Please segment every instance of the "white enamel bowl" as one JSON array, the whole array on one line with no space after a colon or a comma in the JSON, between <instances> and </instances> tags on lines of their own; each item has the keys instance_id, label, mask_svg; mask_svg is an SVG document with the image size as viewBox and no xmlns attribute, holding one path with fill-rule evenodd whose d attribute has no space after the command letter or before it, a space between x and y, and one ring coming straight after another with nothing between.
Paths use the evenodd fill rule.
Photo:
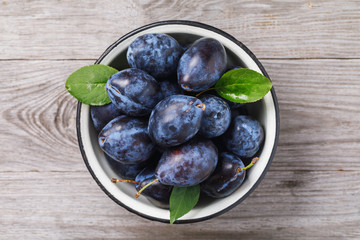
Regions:
<instances>
[{"instance_id":1,"label":"white enamel bowl","mask_svg":"<svg viewBox=\"0 0 360 240\"><path fill-rule=\"evenodd\" d=\"M126 60L126 51L130 43L137 37L146 33L166 33L178 40L180 44L186 45L201 37L208 37L215 38L223 44L227 52L229 62L233 65L241 65L259 72L268 77L263 66L249 50L240 42L228 34L220 30L210 26L196 22L184 21L166 21L151 24L137 29L123 36L107 49L97 61L98 64L103 64L112 66L120 70L129 67ZM274 89L272 89L262 100L254 104L248 110L250 114L259 120L264 128L265 132L265 140L260 155L259 161L248 171L246 180L238 190L229 196L222 199L201 201L198 205L187 214L178 220L177 223L188 223L202 221L219 215L231 209L244 200L258 185L266 173L274 156L278 140L279 126L279 111ZM79 103L77 114L77 130L79 145L83 158L88 169L95 180L104 192L117 203L128 210L141 216L149 219L164 222L169 222L169 211L152 205L145 197L133 198L136 191L132 184L113 184L109 179L117 176L106 161L103 153L98 145L97 137L92 125L90 117L90 109L88 105Z\"/></svg>"}]
</instances>

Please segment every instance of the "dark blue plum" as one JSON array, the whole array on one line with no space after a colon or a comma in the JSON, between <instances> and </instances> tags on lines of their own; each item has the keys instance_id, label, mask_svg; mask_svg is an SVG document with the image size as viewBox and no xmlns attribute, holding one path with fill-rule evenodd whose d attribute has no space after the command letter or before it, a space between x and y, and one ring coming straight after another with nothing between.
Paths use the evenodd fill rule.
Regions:
<instances>
[{"instance_id":1,"label":"dark blue plum","mask_svg":"<svg viewBox=\"0 0 360 240\"><path fill-rule=\"evenodd\" d=\"M119 116L108 123L102 130L99 134L98 142L103 151L116 160L123 163L130 164L134 164L142 162L148 159L155 150L155 146L150 139L147 132L147 122L144 120L126 116Z\"/></svg>"},{"instance_id":2,"label":"dark blue plum","mask_svg":"<svg viewBox=\"0 0 360 240\"><path fill-rule=\"evenodd\" d=\"M223 136L223 140L228 151L232 152L241 157L245 157L249 158L254 156L259 149L264 139L264 132L262 127L258 121L254 119L249 116L240 115L232 119L231 125Z\"/></svg>"},{"instance_id":3,"label":"dark blue plum","mask_svg":"<svg viewBox=\"0 0 360 240\"><path fill-rule=\"evenodd\" d=\"M158 181L149 186L144 190L142 191L141 195L145 196L151 202L156 206L161 208L165 208L168 209L169 207L169 201L171 193L173 187L168 185L164 185ZM140 183L135 185L137 192L141 189L146 185L151 182L157 179L155 175L154 170L150 168L145 168L137 175L135 181L137 181Z\"/></svg>"},{"instance_id":4,"label":"dark blue plum","mask_svg":"<svg viewBox=\"0 0 360 240\"><path fill-rule=\"evenodd\" d=\"M105 125L113 119L123 114L121 110L116 107L113 103L111 103L106 105L100 106L90 106L90 112L94 127L97 132L100 132Z\"/></svg>"},{"instance_id":5,"label":"dark blue plum","mask_svg":"<svg viewBox=\"0 0 360 240\"><path fill-rule=\"evenodd\" d=\"M163 81L159 83L163 98L164 98L168 97L172 95L183 94L184 92L182 88L180 87L176 81L171 81L171 80L169 81Z\"/></svg>"},{"instance_id":6,"label":"dark blue plum","mask_svg":"<svg viewBox=\"0 0 360 240\"><path fill-rule=\"evenodd\" d=\"M173 95L166 98L157 104L150 115L148 129L149 135L154 142L163 147L167 147L179 145L189 140L198 132L203 114L203 110L201 107L202 102L195 97L183 95Z\"/></svg>"},{"instance_id":7,"label":"dark blue plum","mask_svg":"<svg viewBox=\"0 0 360 240\"><path fill-rule=\"evenodd\" d=\"M177 147L168 150L164 152L156 168L155 173L160 182L166 185L170 185L182 187L192 186L202 182L211 175L217 165L218 157L218 150L211 140L194 139L186 143Z\"/></svg>"},{"instance_id":8,"label":"dark blue plum","mask_svg":"<svg viewBox=\"0 0 360 240\"><path fill-rule=\"evenodd\" d=\"M138 37L132 42L128 48L127 53L127 58L128 62L131 67L140 69L147 72L158 80L164 79L176 74L177 65L183 51L182 48L176 40L170 36L166 34L160 33L150 33Z\"/></svg>"},{"instance_id":9,"label":"dark blue plum","mask_svg":"<svg viewBox=\"0 0 360 240\"><path fill-rule=\"evenodd\" d=\"M146 167L155 167L157 164L161 156L161 154L157 153L153 154L150 158L142 162L135 164L128 164L122 163L112 158L108 155L105 152L105 157L111 168L121 179L130 180L135 180L135 177Z\"/></svg>"},{"instance_id":10,"label":"dark blue plum","mask_svg":"<svg viewBox=\"0 0 360 240\"><path fill-rule=\"evenodd\" d=\"M144 116L150 114L153 108L162 98L162 96L159 83L150 75L143 71L138 69L131 68L123 70L115 74L107 81L106 88L109 97L114 105L122 111L127 115L132 116Z\"/></svg>"},{"instance_id":11,"label":"dark blue plum","mask_svg":"<svg viewBox=\"0 0 360 240\"><path fill-rule=\"evenodd\" d=\"M245 166L241 159L237 156L228 152L224 152L220 154L219 160L217 166L215 170L205 181L200 184L201 190L207 195L214 198L222 198L230 195L241 186L245 178L246 170L238 172L237 171L238 168L244 168Z\"/></svg>"},{"instance_id":12,"label":"dark blue plum","mask_svg":"<svg viewBox=\"0 0 360 240\"><path fill-rule=\"evenodd\" d=\"M226 69L227 62L227 58L226 53L224 48L220 42L214 39L210 38L201 38L193 43L185 52L180 59L177 70L178 82L183 89L187 91L194 91L199 92L207 89L214 85L219 79L222 75Z\"/></svg>"},{"instance_id":13,"label":"dark blue plum","mask_svg":"<svg viewBox=\"0 0 360 240\"><path fill-rule=\"evenodd\" d=\"M226 131L230 124L231 120L231 114L230 109L227 103L222 99L218 97L211 95L204 95L199 98L205 106L206 106L201 123L201 127L198 133L205 137L210 138L216 137L222 135Z\"/></svg>"}]
</instances>

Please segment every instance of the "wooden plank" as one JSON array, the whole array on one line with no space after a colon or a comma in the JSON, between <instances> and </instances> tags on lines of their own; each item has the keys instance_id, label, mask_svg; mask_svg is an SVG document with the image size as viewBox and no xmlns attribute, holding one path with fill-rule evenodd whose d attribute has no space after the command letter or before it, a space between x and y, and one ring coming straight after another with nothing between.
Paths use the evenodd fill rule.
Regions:
<instances>
[{"instance_id":1,"label":"wooden plank","mask_svg":"<svg viewBox=\"0 0 360 240\"><path fill-rule=\"evenodd\" d=\"M345 169L350 170L359 169L360 151L360 122L359 115L360 109L358 103L360 99L360 62L356 60L294 60L290 61L282 60L267 60L262 62L272 78L279 102L280 112L280 139L275 161L272 167L278 169L294 169L301 170L305 169L328 170Z\"/></svg>"},{"instance_id":2,"label":"wooden plank","mask_svg":"<svg viewBox=\"0 0 360 240\"><path fill-rule=\"evenodd\" d=\"M0 114L0 239L281 239L360 239L360 120L359 116L360 88L360 2L356 0L343 2L327 0L281 1L276 0L190 1L149 0L145 1L117 0L111 1L1 0L0 5L0 70L1 76L0 99L1 103ZM121 208L103 193L87 171L78 148L75 125L76 101L64 89L65 79L77 68L94 62L109 45L128 32L145 24L168 19L180 19L204 22L226 31L247 45L262 61L273 81L280 105L281 124L279 146L271 167L261 184L243 203L217 218L194 224L170 226L144 219Z\"/></svg>"},{"instance_id":3,"label":"wooden plank","mask_svg":"<svg viewBox=\"0 0 360 240\"><path fill-rule=\"evenodd\" d=\"M70 73L84 65L91 64L93 61L11 61L0 65L0 70L2 77L0 92L1 107L0 132L1 143L0 152L5 154L0 162L0 171L70 171L85 170L78 146L76 132L76 113L77 101L65 89L65 82Z\"/></svg>"},{"instance_id":4,"label":"wooden plank","mask_svg":"<svg viewBox=\"0 0 360 240\"><path fill-rule=\"evenodd\" d=\"M19 239L25 237L31 239L152 239L237 239L302 239L359 239L360 231L358 227L360 223L360 187L359 183L360 179L359 171L270 171L254 193L242 203L227 213L209 221L193 224L171 226L161 223L149 221L130 213L113 202L101 191L88 173L80 172L32 172L19 174L9 173L0 173L0 223L0 233L1 239Z\"/></svg>"},{"instance_id":5,"label":"wooden plank","mask_svg":"<svg viewBox=\"0 0 360 240\"><path fill-rule=\"evenodd\" d=\"M267 60L263 62L274 83L280 106L281 124L279 146L272 166L274 170L336 170L340 168L347 170L360 170L360 121L359 117L360 87L360 60ZM0 146L0 152L5 153L0 162L0 171L86 171L78 148L75 125L76 109L76 100L69 95L64 88L65 79L75 70L84 65L91 64L93 61L10 61L0 66L3 78L0 94L2 105L0 109L0 138L3 142Z\"/></svg>"},{"instance_id":6,"label":"wooden plank","mask_svg":"<svg viewBox=\"0 0 360 240\"><path fill-rule=\"evenodd\" d=\"M248 0L226 1L184 1L180 0L174 1L165 0L135 1L128 0L106 1L62 1L50 0L45 2L40 0L27 1L17 0L8 1L4 0L0 6L0 59L96 59L112 43L123 35L136 28L152 22L171 19L179 19L203 22L212 25L229 33L244 43L260 58L359 58L360 52L360 5L358 0L349 0L345 3L331 0L315 1L294 1L260 0L255 2Z\"/></svg>"}]
</instances>

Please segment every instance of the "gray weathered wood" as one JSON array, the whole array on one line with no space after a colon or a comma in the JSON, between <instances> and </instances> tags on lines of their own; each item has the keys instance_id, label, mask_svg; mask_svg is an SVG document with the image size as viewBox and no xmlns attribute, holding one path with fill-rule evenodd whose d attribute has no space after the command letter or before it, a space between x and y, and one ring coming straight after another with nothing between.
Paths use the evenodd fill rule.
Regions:
<instances>
[{"instance_id":1,"label":"gray weathered wood","mask_svg":"<svg viewBox=\"0 0 360 240\"><path fill-rule=\"evenodd\" d=\"M248 1L166 1L128 1L40 1L2 0L0 4L0 155L0 239L290 239L360 239L360 233L360 60L360 4L359 0L339 1L324 0L284 1L270 0ZM243 203L217 218L196 224L170 226L144 219L121 208L104 194L87 171L78 148L75 127L76 101L64 89L65 79L77 68L92 63L110 44L124 34L145 24L166 19L181 19L199 21L215 26L231 34L244 43L259 57L272 79L279 100L281 120L280 139L278 149L269 172L256 190Z\"/></svg>"},{"instance_id":2,"label":"gray weathered wood","mask_svg":"<svg viewBox=\"0 0 360 240\"><path fill-rule=\"evenodd\" d=\"M210 24L226 31L250 47L259 58L360 58L360 4L358 0L337 1L327 0L321 1L282 1L272 0L250 1L231 0L221 1L214 0L204 1L159 1L155 0L145 1L136 0L98 1L62 1L50 0L46 1L36 0L30 1L14 0L8 1L4 0L0 6L0 59L91 59L96 58L112 43L120 37L133 29L152 22L171 19L194 20Z\"/></svg>"},{"instance_id":3,"label":"gray weathered wood","mask_svg":"<svg viewBox=\"0 0 360 240\"><path fill-rule=\"evenodd\" d=\"M277 159L273 166L277 169L310 170L335 170L340 168L350 170L359 170L360 150L360 108L358 104L360 100L360 60L326 60L271 60L263 61L265 67L272 78L279 102L280 112L280 123L281 127L279 147L276 155Z\"/></svg>"},{"instance_id":4,"label":"gray weathered wood","mask_svg":"<svg viewBox=\"0 0 360 240\"><path fill-rule=\"evenodd\" d=\"M141 239L241 239L319 239L336 237L342 239L356 239L359 235L360 214L359 213L360 175L358 171L292 171L270 171L255 192L241 204L229 212L217 218L205 222L188 225L171 226L143 219L131 213L120 207L105 195L91 178L89 173L79 172L30 172L18 174L0 173L0 183L2 187L0 211L0 235L6 239L20 238L26 236L30 239L98 239L102 238L111 239L128 239L132 238Z\"/></svg>"},{"instance_id":5,"label":"gray weathered wood","mask_svg":"<svg viewBox=\"0 0 360 240\"><path fill-rule=\"evenodd\" d=\"M267 60L263 62L274 83L280 106L281 133L278 151L273 166L278 170L336 170L340 168L347 170L360 170L360 120L359 116L360 88L360 60ZM3 143L0 147L0 152L6 152L6 161L0 161L0 171L86 171L77 144L75 124L76 110L76 100L69 95L64 88L65 81L71 72L84 65L91 64L91 61L10 61L0 66L0 70L4 79L0 93L0 100L2 104L0 111L3 118L0 124L2 131ZM8 151L15 146L17 151Z\"/></svg>"},{"instance_id":6,"label":"gray weathered wood","mask_svg":"<svg viewBox=\"0 0 360 240\"><path fill-rule=\"evenodd\" d=\"M80 154L78 149L75 124L77 101L67 93L64 86L66 79L71 72L84 65L92 63L88 61L9 61L0 66L2 74L2 86L0 90L0 98L2 103L1 110L0 109L2 118L0 123L2 143L0 147L2 153L7 153L0 163L0 171L71 171L84 170L84 164L79 160Z\"/></svg>"}]
</instances>

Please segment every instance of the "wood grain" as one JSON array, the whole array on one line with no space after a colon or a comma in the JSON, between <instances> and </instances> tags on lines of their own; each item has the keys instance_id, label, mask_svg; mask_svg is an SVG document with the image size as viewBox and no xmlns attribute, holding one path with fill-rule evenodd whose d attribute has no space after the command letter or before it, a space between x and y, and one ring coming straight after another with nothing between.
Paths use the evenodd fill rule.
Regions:
<instances>
[{"instance_id":1,"label":"wood grain","mask_svg":"<svg viewBox=\"0 0 360 240\"><path fill-rule=\"evenodd\" d=\"M360 4L358 0L341 1L321 0L256 0L217 1L151 0L80 1L2 0L0 4L0 155L0 239L244 239L360 239L360 156ZM183 19L203 22L226 31L244 43L259 57L273 81L280 107L281 124L279 146L269 172L256 190L242 203L230 211L216 218L201 223L170 226L144 219L121 208L103 193L87 171L78 148L75 125L77 102L64 89L65 80L75 70L84 65L92 64L111 43L126 33L145 24L167 19Z\"/></svg>"},{"instance_id":2,"label":"wood grain","mask_svg":"<svg viewBox=\"0 0 360 240\"><path fill-rule=\"evenodd\" d=\"M281 126L279 147L272 168L279 170L336 170L340 168L347 170L360 170L360 120L359 116L360 88L360 60L267 60L263 62L274 83L280 106ZM7 81L3 81L0 91L0 100L3 104L0 111L2 118L0 122L3 144L0 145L0 151L8 153L0 163L0 171L86 171L78 149L75 127L76 107L76 101L64 89L66 78L76 69L84 65L91 64L91 61L10 61L0 66L0 70ZM7 151L14 148L17 151Z\"/></svg>"},{"instance_id":3,"label":"wood grain","mask_svg":"<svg viewBox=\"0 0 360 240\"><path fill-rule=\"evenodd\" d=\"M2 86L0 90L0 99L2 106L0 111L2 117L0 122L2 143L0 147L0 152L7 154L0 162L0 167L1 171L68 171L85 170L84 165L79 159L80 156L77 143L75 119L76 121L76 111L77 101L70 95L66 91L64 85L67 78L71 72L84 65L92 63L88 61L75 62L77 61L10 61L0 66L0 72L2 72Z\"/></svg>"},{"instance_id":4,"label":"wood grain","mask_svg":"<svg viewBox=\"0 0 360 240\"><path fill-rule=\"evenodd\" d=\"M339 169L354 170L360 170L360 117L360 108L358 104L360 100L360 60L321 60L269 60L263 61L265 67L272 78L279 102L280 114L280 141L276 156L276 160L272 166L278 170L282 169L305 170L335 170Z\"/></svg>"},{"instance_id":5,"label":"wood grain","mask_svg":"<svg viewBox=\"0 0 360 240\"><path fill-rule=\"evenodd\" d=\"M270 171L257 190L241 204L229 212L215 219L200 223L184 225L170 226L166 224L149 221L128 212L110 200L98 187L88 173L81 172L43 173L32 172L24 173L19 176L15 174L0 173L1 194L0 217L0 235L5 239L14 239L25 237L32 239L148 239L289 239L325 239L323 238L358 239L360 232L360 201L358 197L360 193L360 172L334 171Z\"/></svg>"},{"instance_id":6,"label":"wood grain","mask_svg":"<svg viewBox=\"0 0 360 240\"><path fill-rule=\"evenodd\" d=\"M207 1L189 1L181 0L171 1L163 0L133 1L129 0L103 1L62 1L50 0L46 1L36 0L28 1L18 0L4 1L0 5L0 59L95 59L112 43L120 37L135 28L157 21L173 19L192 20L207 23L226 31L247 45L259 58L360 58L360 4L358 0L349 0L345 2L328 0L296 1L260 0L255 2L250 0L224 1L211 0Z\"/></svg>"}]
</instances>

